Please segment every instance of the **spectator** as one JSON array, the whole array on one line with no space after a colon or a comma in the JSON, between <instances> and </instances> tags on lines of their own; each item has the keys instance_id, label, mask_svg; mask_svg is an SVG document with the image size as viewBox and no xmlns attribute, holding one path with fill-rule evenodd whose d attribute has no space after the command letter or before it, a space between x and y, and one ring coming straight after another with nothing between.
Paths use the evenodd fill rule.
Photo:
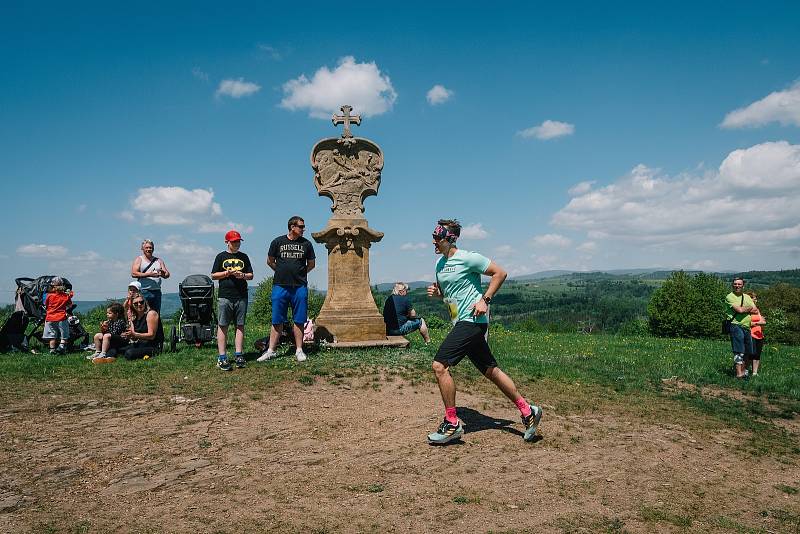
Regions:
<instances>
[{"instance_id":1,"label":"spectator","mask_svg":"<svg viewBox=\"0 0 800 534\"><path fill-rule=\"evenodd\" d=\"M134 314L133 321L129 323L128 328L121 336L129 342L123 353L127 360L148 358L158 351L163 340L163 329L160 319L159 313L151 309L144 296L140 295L132 299L132 307Z\"/></svg>"},{"instance_id":2,"label":"spectator","mask_svg":"<svg viewBox=\"0 0 800 534\"><path fill-rule=\"evenodd\" d=\"M400 336L404 336L418 329L426 344L430 342L430 338L428 332L428 328L423 318L417 316L416 312L411 306L408 296L407 297L409 286L403 282L397 282L394 286L392 294L385 302L383 312L384 322L386 323L387 335Z\"/></svg>"},{"instance_id":3,"label":"spectator","mask_svg":"<svg viewBox=\"0 0 800 534\"><path fill-rule=\"evenodd\" d=\"M283 331L290 304L292 311L293 335L296 350L295 355L298 362L306 361L306 356L303 350L303 339L304 325L307 320L308 290L307 274L315 268L315 254L311 242L304 238L305 224L301 217L293 216L288 221L288 233L277 237L272 241L268 250L267 265L275 272L271 297L272 301L272 322L268 349L256 360L262 362L275 356L275 351Z\"/></svg>"},{"instance_id":4,"label":"spectator","mask_svg":"<svg viewBox=\"0 0 800 534\"><path fill-rule=\"evenodd\" d=\"M727 317L730 322L729 334L731 341L736 377L742 379L746 378L745 369L745 355L753 353L750 326L751 317L750 313L755 307L751 298L742 291L746 282L741 278L735 278L732 282L732 290L726 297Z\"/></svg>"},{"instance_id":5,"label":"spectator","mask_svg":"<svg viewBox=\"0 0 800 534\"><path fill-rule=\"evenodd\" d=\"M751 297L754 307L750 312L750 319L751 327L750 329L753 347L753 352L747 356L752 370L752 376L757 376L759 371L760 363L764 342L763 326L766 325L766 320L761 314L757 306L758 302L757 295L753 290L746 293Z\"/></svg>"},{"instance_id":6,"label":"spectator","mask_svg":"<svg viewBox=\"0 0 800 534\"><path fill-rule=\"evenodd\" d=\"M142 294L148 302L150 308L160 314L161 301L162 299L161 286L162 279L166 279L170 277L170 273L162 259L158 258L153 255L154 251L154 245L152 240L143 240L141 248L143 255L137 256L133 263L131 269L131 274L133 278L138 280L141 285L140 290Z\"/></svg>"},{"instance_id":7,"label":"spectator","mask_svg":"<svg viewBox=\"0 0 800 534\"><path fill-rule=\"evenodd\" d=\"M118 303L113 303L107 308L106 313L107 320L101 323L100 328L101 331L94 336L95 349L95 353L86 357L96 363L109 363L115 361L115 354L129 343L123 336L128 328L128 321L126 320L124 306Z\"/></svg>"},{"instance_id":8,"label":"spectator","mask_svg":"<svg viewBox=\"0 0 800 534\"><path fill-rule=\"evenodd\" d=\"M46 311L44 331L42 338L49 341L50 354L66 354L66 343L69 337L69 323L67 317L67 312L72 306L72 298L74 293L66 289L60 277L54 277L51 281L50 289L45 297L44 303Z\"/></svg>"},{"instance_id":9,"label":"spectator","mask_svg":"<svg viewBox=\"0 0 800 534\"><path fill-rule=\"evenodd\" d=\"M229 324L234 322L236 330L234 343L235 347L235 363L237 368L243 368L247 365L243 353L244 333L248 304L248 286L247 281L253 279L253 270L248 255L240 251L242 238L239 232L235 230L231 230L225 234L225 241L227 249L216 256L212 269L211 279L218 280L218 329L217 334L218 354L217 367L224 371L231 371L232 367L227 357L227 335Z\"/></svg>"},{"instance_id":10,"label":"spectator","mask_svg":"<svg viewBox=\"0 0 800 534\"><path fill-rule=\"evenodd\" d=\"M132 302L133 298L141 294L141 283L137 281L131 281L128 286L128 291L126 299L123 304L124 312L124 317L128 322L132 321L133 317Z\"/></svg>"}]
</instances>

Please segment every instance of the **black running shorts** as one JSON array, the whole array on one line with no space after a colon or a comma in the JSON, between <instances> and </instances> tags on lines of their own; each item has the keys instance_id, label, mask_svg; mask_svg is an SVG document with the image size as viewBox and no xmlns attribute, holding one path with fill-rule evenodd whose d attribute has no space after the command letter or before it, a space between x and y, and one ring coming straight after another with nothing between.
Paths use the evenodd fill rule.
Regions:
<instances>
[{"instance_id":1,"label":"black running shorts","mask_svg":"<svg viewBox=\"0 0 800 534\"><path fill-rule=\"evenodd\" d=\"M497 362L492 354L485 337L488 326L488 323L475 323L467 321L459 321L454 326L443 342L433 360L451 366L455 366L467 355L476 368L483 374L491 367L497 367Z\"/></svg>"}]
</instances>

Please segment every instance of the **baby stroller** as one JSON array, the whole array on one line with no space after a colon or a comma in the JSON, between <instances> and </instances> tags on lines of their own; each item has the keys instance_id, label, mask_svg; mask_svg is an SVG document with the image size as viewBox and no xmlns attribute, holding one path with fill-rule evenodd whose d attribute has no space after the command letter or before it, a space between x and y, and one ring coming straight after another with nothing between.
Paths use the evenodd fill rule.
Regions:
<instances>
[{"instance_id":1,"label":"baby stroller","mask_svg":"<svg viewBox=\"0 0 800 534\"><path fill-rule=\"evenodd\" d=\"M29 351L31 339L37 339L43 346L46 342L42 338L46 312L44 301L45 296L55 276L47 275L35 279L29 278L19 278L15 279L17 290L15 302L15 312L8 318L0 331L0 350L12 350ZM77 346L82 347L89 343L90 337L77 316L72 314L74 305L68 311L69 337L66 341L66 348L69 353ZM73 288L71 284L65 277L60 277L63 284L69 291Z\"/></svg>"},{"instance_id":2,"label":"baby stroller","mask_svg":"<svg viewBox=\"0 0 800 534\"><path fill-rule=\"evenodd\" d=\"M214 308L214 285L210 277L200 274L194 274L186 277L179 285L179 295L182 307L178 324L172 327L170 339L170 350L175 352L178 342L185 342L199 347L204 343L212 341L215 337L215 327L217 320Z\"/></svg>"}]
</instances>

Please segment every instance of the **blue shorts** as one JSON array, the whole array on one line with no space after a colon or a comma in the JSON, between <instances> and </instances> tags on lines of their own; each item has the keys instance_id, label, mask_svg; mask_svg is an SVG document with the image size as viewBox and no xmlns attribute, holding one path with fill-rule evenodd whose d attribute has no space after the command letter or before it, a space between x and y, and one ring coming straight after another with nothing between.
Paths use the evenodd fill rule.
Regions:
<instances>
[{"instance_id":1,"label":"blue shorts","mask_svg":"<svg viewBox=\"0 0 800 534\"><path fill-rule=\"evenodd\" d=\"M388 330L387 333L389 335L397 335L404 336L410 333L419 329L422 323L421 319L409 319L402 325L397 329Z\"/></svg>"},{"instance_id":2,"label":"blue shorts","mask_svg":"<svg viewBox=\"0 0 800 534\"><path fill-rule=\"evenodd\" d=\"M287 320L287 313L289 305L291 305L292 313L292 321L297 324L304 325L307 320L307 313L308 291L307 286L287 286L273 285L271 297L272 303L272 324L277 325L284 324Z\"/></svg>"}]
</instances>

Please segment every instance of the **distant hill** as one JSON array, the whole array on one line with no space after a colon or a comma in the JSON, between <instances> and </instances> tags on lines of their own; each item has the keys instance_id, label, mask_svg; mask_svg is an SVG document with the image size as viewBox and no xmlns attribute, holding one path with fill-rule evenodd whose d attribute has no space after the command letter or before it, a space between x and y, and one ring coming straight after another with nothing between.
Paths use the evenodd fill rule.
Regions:
<instances>
[{"instance_id":1,"label":"distant hill","mask_svg":"<svg viewBox=\"0 0 800 534\"><path fill-rule=\"evenodd\" d=\"M427 288L431 282L425 281L413 281L408 283L410 290L422 288ZM394 281L389 283L384 283L378 284L374 287L377 287L378 291L389 291L393 290L394 286Z\"/></svg>"}]
</instances>

